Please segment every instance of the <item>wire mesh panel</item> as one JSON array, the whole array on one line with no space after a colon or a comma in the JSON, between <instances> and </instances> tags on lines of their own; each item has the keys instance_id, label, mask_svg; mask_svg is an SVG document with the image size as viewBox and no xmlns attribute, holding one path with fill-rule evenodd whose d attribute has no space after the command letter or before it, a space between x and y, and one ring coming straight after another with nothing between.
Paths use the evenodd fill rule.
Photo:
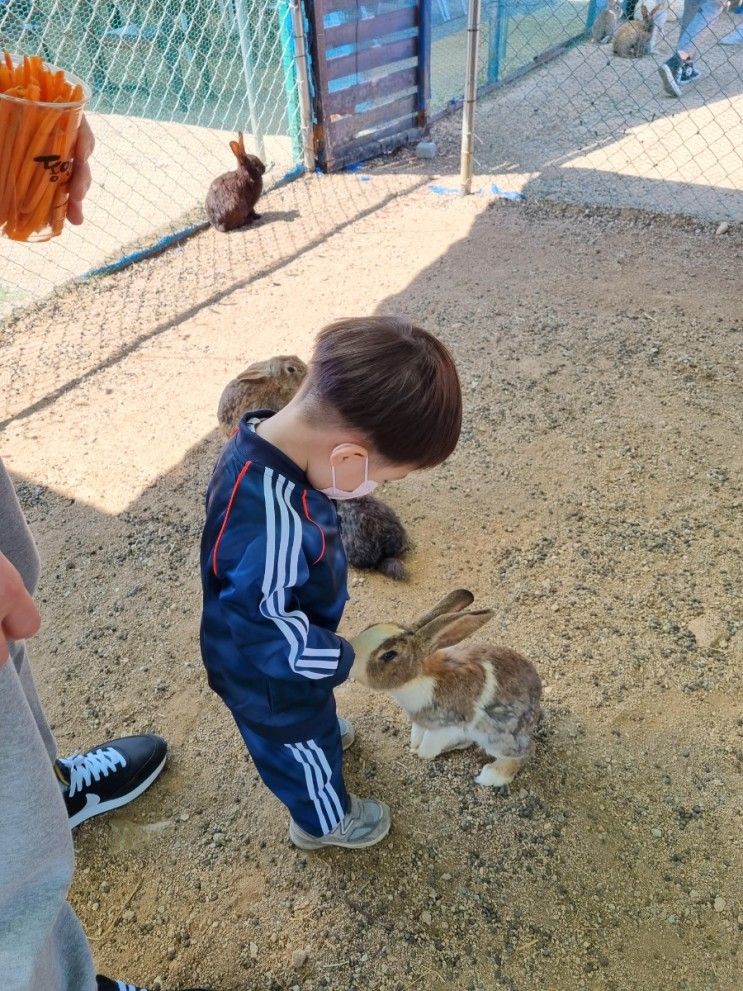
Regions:
<instances>
[{"instance_id":1,"label":"wire mesh panel","mask_svg":"<svg viewBox=\"0 0 743 991\"><path fill-rule=\"evenodd\" d=\"M575 2L568 0L489 0L483 3L480 33L479 82L483 86L512 78L518 71L531 67L546 56L584 36L595 1ZM467 18L467 0L434 0L432 8L432 96L431 109L433 113L458 103L464 93L464 70Z\"/></svg>"},{"instance_id":2,"label":"wire mesh panel","mask_svg":"<svg viewBox=\"0 0 743 991\"><path fill-rule=\"evenodd\" d=\"M227 143L237 129L245 131L247 145L268 163L269 179L281 175L299 159L296 83L286 0L0 0L0 48L43 56L46 61L71 71L87 81L93 92L87 111L96 136L95 183L86 203L87 221L81 229L67 229L59 240L36 246L0 243L0 315L136 245L201 218L200 208L211 179L235 165Z\"/></svg>"},{"instance_id":3,"label":"wire mesh panel","mask_svg":"<svg viewBox=\"0 0 743 991\"><path fill-rule=\"evenodd\" d=\"M730 222L743 221L743 6L723 0L666 0L645 5L628 0L491 0L482 7L479 74L481 97L476 128L476 170L499 175L499 185L532 195L583 204L643 209ZM458 1L433 4L432 107L435 112L461 97L464 72L466 20Z\"/></svg>"}]
</instances>

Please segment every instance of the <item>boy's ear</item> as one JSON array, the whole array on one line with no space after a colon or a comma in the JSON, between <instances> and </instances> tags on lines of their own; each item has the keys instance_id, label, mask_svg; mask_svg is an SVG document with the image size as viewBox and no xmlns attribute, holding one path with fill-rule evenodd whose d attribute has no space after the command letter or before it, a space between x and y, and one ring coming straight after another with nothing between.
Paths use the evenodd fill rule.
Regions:
<instances>
[{"instance_id":1,"label":"boy's ear","mask_svg":"<svg viewBox=\"0 0 743 991\"><path fill-rule=\"evenodd\" d=\"M352 443L344 443L335 447L331 453L330 458L330 464L335 467L355 458L359 458L368 459L369 455L367 450L363 446Z\"/></svg>"}]
</instances>

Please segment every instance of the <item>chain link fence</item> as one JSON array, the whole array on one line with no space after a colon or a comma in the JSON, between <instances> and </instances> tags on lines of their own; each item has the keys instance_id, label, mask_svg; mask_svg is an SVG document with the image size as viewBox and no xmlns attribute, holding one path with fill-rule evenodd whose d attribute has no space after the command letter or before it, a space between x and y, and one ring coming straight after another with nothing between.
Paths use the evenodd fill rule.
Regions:
<instances>
[{"instance_id":1,"label":"chain link fence","mask_svg":"<svg viewBox=\"0 0 743 991\"><path fill-rule=\"evenodd\" d=\"M246 133L246 145L267 163L267 186L287 172L300 158L297 92L288 4L283 0L0 0L0 49L42 54L46 61L72 71L90 84L93 95L87 109L96 137L95 184L86 202L86 223L82 228L66 229L61 237L43 245L0 244L0 316L125 252L201 220L201 208L210 180L235 165L228 143L238 128Z\"/></svg>"},{"instance_id":2,"label":"chain link fence","mask_svg":"<svg viewBox=\"0 0 743 991\"><path fill-rule=\"evenodd\" d=\"M475 170L495 175L498 187L575 204L642 209L728 223L743 222L743 6L723 0L669 0L647 6L648 19L643 22L642 5L631 0L556 0L488 0L482 7L478 72L481 97L476 118ZM466 36L466 0L435 0L433 8L432 95L434 114L462 100ZM676 62L679 50L691 58L692 65Z\"/></svg>"}]
</instances>

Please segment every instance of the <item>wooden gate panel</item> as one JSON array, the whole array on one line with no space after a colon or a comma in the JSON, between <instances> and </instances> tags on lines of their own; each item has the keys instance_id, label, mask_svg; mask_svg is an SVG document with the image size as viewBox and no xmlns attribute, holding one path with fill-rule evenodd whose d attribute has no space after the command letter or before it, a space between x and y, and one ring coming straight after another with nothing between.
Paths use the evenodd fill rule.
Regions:
<instances>
[{"instance_id":1,"label":"wooden gate panel","mask_svg":"<svg viewBox=\"0 0 743 991\"><path fill-rule=\"evenodd\" d=\"M421 135L426 128L429 97L430 0L308 0L312 26L312 52L316 83L316 155L323 168L332 170L392 149Z\"/></svg>"}]
</instances>

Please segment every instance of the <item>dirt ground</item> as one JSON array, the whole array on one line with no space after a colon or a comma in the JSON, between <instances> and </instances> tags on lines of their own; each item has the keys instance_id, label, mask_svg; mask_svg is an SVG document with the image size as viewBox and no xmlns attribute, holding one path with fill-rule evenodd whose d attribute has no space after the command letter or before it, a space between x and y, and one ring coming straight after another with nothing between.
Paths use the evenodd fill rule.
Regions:
<instances>
[{"instance_id":1,"label":"dirt ground","mask_svg":"<svg viewBox=\"0 0 743 991\"><path fill-rule=\"evenodd\" d=\"M37 679L63 753L123 732L160 731L172 746L168 771L138 803L77 830L78 871L71 894L105 972L164 989L200 983L220 989L316 991L575 991L733 991L743 922L740 879L743 634L740 615L741 239L646 217L434 196L423 177L402 171L302 181L268 196L261 226L228 237L206 232L176 251L63 297L1 331L0 343L1 446L42 550L44 629L33 650ZM415 541L408 585L354 573L344 633L378 619L407 619L452 587L466 585L497 615L482 637L519 648L537 663L546 686L546 723L535 757L505 796L472 783L484 757L472 749L425 764L408 753L406 718L394 703L351 683L338 690L339 707L359 732L346 766L351 790L389 800L395 821L389 841L363 854L298 852L288 845L284 810L259 782L226 709L206 686L198 653L198 550L205 488L219 445L214 412L222 386L245 362L275 352L309 353L313 332L332 316L401 311L440 335L457 354L467 402L462 443L448 465L386 488Z\"/></svg>"}]
</instances>

